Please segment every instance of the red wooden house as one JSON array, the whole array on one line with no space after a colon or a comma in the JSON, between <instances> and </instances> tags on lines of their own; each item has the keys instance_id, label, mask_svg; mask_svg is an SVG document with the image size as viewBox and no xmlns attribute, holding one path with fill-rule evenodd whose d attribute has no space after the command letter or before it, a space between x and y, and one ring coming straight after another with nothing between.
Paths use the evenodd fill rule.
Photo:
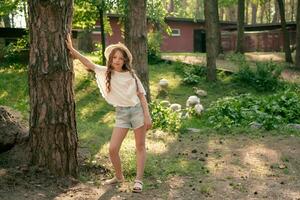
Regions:
<instances>
[{"instance_id":1,"label":"red wooden house","mask_svg":"<svg viewBox=\"0 0 300 200\"><path fill-rule=\"evenodd\" d=\"M162 52L206 52L205 37L205 20L196 20L184 18L167 17L165 22L170 27L172 31L171 35L164 33L161 48ZM245 25L245 51L251 52L252 51L283 51L283 38L280 24L257 24L255 25ZM221 42L224 51L234 51L236 44L236 31L237 27L236 22L228 22L220 21L221 37ZM111 14L109 18L113 33L112 35L106 35L106 45L119 42L124 42L121 30L122 25L119 22L119 16ZM287 23L287 28L290 34L291 44L293 46L295 45L296 33L296 23L290 22L292 23ZM97 23L95 31L92 32L92 39L93 43L100 43L100 31L99 23ZM151 27L152 26L148 25L150 31Z\"/></svg>"}]
</instances>

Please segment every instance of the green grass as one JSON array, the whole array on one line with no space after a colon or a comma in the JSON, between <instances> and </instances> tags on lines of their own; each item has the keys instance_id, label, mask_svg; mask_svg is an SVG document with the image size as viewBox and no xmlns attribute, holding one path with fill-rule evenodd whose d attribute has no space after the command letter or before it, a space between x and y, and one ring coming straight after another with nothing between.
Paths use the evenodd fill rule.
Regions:
<instances>
[{"instance_id":1,"label":"green grass","mask_svg":"<svg viewBox=\"0 0 300 200\"><path fill-rule=\"evenodd\" d=\"M28 104L29 102L28 93L27 70L26 66L21 64L18 65L10 64L5 65L5 69L3 65L4 64L0 64L0 105L3 105L8 106L22 113L24 119L28 119L29 114L28 113L29 108Z\"/></svg>"}]
</instances>

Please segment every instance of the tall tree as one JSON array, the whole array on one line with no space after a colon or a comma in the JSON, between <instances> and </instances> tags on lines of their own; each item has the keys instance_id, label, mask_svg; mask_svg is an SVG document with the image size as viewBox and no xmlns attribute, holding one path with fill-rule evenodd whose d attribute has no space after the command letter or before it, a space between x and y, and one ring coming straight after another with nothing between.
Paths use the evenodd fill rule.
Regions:
<instances>
[{"instance_id":1,"label":"tall tree","mask_svg":"<svg viewBox=\"0 0 300 200\"><path fill-rule=\"evenodd\" d=\"M248 9L249 11L249 6L250 0L245 0L246 5L245 6L245 23L248 24L249 18L249 14Z\"/></svg>"},{"instance_id":2,"label":"tall tree","mask_svg":"<svg viewBox=\"0 0 300 200\"><path fill-rule=\"evenodd\" d=\"M55 174L64 176L69 175L76 176L78 171L77 152L77 135L75 113L74 88L73 89L74 76L72 60L70 60L65 44L66 35L71 32L71 25L73 9L73 0L54 1L29 0L29 16L30 50L29 73L30 118L29 120L30 128L30 143L32 155L32 163L36 165L45 167Z\"/></svg>"},{"instance_id":3,"label":"tall tree","mask_svg":"<svg viewBox=\"0 0 300 200\"><path fill-rule=\"evenodd\" d=\"M143 84L147 93L147 100L150 101L149 73L147 62L147 33L146 14L146 10L147 0L128 0L128 9L127 14L125 17L125 43L131 52L133 56L133 67L136 71L138 76Z\"/></svg>"},{"instance_id":4,"label":"tall tree","mask_svg":"<svg viewBox=\"0 0 300 200\"><path fill-rule=\"evenodd\" d=\"M279 11L278 4L277 0L275 0L274 3L274 9L275 7L274 11L275 11L273 15L273 18L272 23L275 23L279 22L279 16L280 18Z\"/></svg>"},{"instance_id":5,"label":"tall tree","mask_svg":"<svg viewBox=\"0 0 300 200\"><path fill-rule=\"evenodd\" d=\"M204 3L205 22L206 32L206 47L207 51L206 55L207 63L207 80L211 81L215 81L216 79L216 58L218 53L218 49L219 43L218 44L219 32L219 27L218 22L219 24L218 13L218 0L213 0L209 1L205 0Z\"/></svg>"},{"instance_id":6,"label":"tall tree","mask_svg":"<svg viewBox=\"0 0 300 200\"><path fill-rule=\"evenodd\" d=\"M277 0L278 2L279 9L280 13L280 17L281 21L282 31L284 39L284 46L285 58L286 62L292 63L293 62L292 59L290 47L290 39L289 34L286 28L285 11L283 0Z\"/></svg>"},{"instance_id":7,"label":"tall tree","mask_svg":"<svg viewBox=\"0 0 300 200\"><path fill-rule=\"evenodd\" d=\"M296 18L297 24L296 39L296 68L300 70L300 0L298 0L297 7L297 14Z\"/></svg>"},{"instance_id":8,"label":"tall tree","mask_svg":"<svg viewBox=\"0 0 300 200\"><path fill-rule=\"evenodd\" d=\"M290 13L291 18L290 16L290 21L294 21L295 17L294 8L295 10L295 4L294 0L290 0L290 11L291 15Z\"/></svg>"},{"instance_id":9,"label":"tall tree","mask_svg":"<svg viewBox=\"0 0 300 200\"><path fill-rule=\"evenodd\" d=\"M257 20L257 4L255 2L251 2L252 13L251 17L252 16L251 20L251 24L256 24Z\"/></svg>"},{"instance_id":10,"label":"tall tree","mask_svg":"<svg viewBox=\"0 0 300 200\"><path fill-rule=\"evenodd\" d=\"M236 52L239 53L244 53L244 25L245 7L245 0L238 0L238 16L237 33L237 43Z\"/></svg>"},{"instance_id":11,"label":"tall tree","mask_svg":"<svg viewBox=\"0 0 300 200\"><path fill-rule=\"evenodd\" d=\"M173 13L174 11L174 0L170 0L168 5L168 9L167 10L169 14Z\"/></svg>"}]
</instances>

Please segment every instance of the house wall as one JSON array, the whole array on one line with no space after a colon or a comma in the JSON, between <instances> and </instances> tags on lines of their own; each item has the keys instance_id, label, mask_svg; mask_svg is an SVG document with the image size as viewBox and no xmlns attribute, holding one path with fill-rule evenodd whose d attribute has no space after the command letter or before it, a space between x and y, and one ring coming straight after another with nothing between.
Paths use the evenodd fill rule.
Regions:
<instances>
[{"instance_id":1,"label":"house wall","mask_svg":"<svg viewBox=\"0 0 300 200\"><path fill-rule=\"evenodd\" d=\"M275 51L276 52L283 51L283 45L284 39L281 30L273 30L271 31L249 32L245 32L245 39L244 48L245 52L252 52L256 51L269 52ZM236 46L237 33L235 32L223 32L222 35L222 46L225 52L228 51L234 51ZM294 47L296 43L295 38L296 38L296 34L295 30L291 30L289 31L290 37L290 43L292 48Z\"/></svg>"},{"instance_id":2,"label":"house wall","mask_svg":"<svg viewBox=\"0 0 300 200\"><path fill-rule=\"evenodd\" d=\"M197 29L204 29L204 25L202 24L198 24L190 22L191 23L187 22L175 21L173 22L168 22L169 27L172 29L179 29L180 31L180 36L173 36L165 34L163 36L163 41L161 46L161 50L164 52L193 52L194 50L194 30Z\"/></svg>"}]
</instances>

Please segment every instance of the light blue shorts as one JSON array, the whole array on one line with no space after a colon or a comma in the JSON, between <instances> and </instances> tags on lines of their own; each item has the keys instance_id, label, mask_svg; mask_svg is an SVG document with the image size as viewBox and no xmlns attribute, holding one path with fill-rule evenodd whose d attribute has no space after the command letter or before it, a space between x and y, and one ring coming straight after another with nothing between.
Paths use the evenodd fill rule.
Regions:
<instances>
[{"instance_id":1,"label":"light blue shorts","mask_svg":"<svg viewBox=\"0 0 300 200\"><path fill-rule=\"evenodd\" d=\"M143 110L140 103L137 104L137 105L130 107L116 107L116 120L115 127L123 128L127 128L136 129L144 125L144 117Z\"/></svg>"}]
</instances>

